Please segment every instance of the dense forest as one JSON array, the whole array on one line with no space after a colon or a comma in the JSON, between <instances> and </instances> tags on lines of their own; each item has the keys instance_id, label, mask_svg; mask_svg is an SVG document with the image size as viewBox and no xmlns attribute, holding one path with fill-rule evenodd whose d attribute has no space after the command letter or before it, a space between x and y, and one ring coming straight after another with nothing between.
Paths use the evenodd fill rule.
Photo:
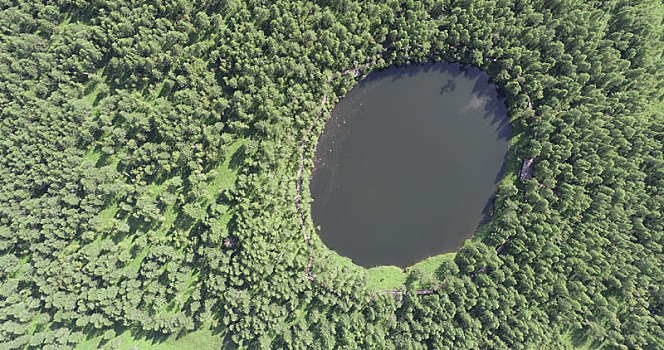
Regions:
<instances>
[{"instance_id":1,"label":"dense forest","mask_svg":"<svg viewBox=\"0 0 664 350\"><path fill-rule=\"evenodd\" d=\"M119 336L130 333L136 339L177 339L205 329L221 338L212 348L355 349L562 349L579 347L610 349L664 349L664 60L664 4L655 0L570 1L445 0L193 1L94 0L90 1L5 1L0 2L0 349L66 349L94 340L103 348L128 347ZM308 186L316 140L333 105L365 74L385 67L429 61L460 62L486 71L505 97L513 130L519 134L515 158L533 160L533 177L522 180L509 173L500 184L490 222L453 257L431 270L416 269L395 293L380 293L367 287L365 269L342 261L319 240L311 216Z\"/></svg>"}]
</instances>

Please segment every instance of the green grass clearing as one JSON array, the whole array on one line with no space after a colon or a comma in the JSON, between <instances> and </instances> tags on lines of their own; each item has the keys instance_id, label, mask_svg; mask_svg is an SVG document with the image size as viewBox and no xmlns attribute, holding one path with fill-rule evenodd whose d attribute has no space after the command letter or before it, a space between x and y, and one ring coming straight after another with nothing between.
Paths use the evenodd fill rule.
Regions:
<instances>
[{"instance_id":1,"label":"green grass clearing","mask_svg":"<svg viewBox=\"0 0 664 350\"><path fill-rule=\"evenodd\" d=\"M121 350L146 349L173 350L206 350L211 349L218 350L231 348L224 342L225 333L215 334L211 327L207 326L180 337L173 335L163 339L150 339L139 334L131 330L127 330L117 335L109 341L102 343L102 336L98 336L90 339L85 340L76 346L75 350L83 350L104 349L104 348Z\"/></svg>"},{"instance_id":2,"label":"green grass clearing","mask_svg":"<svg viewBox=\"0 0 664 350\"><path fill-rule=\"evenodd\" d=\"M402 289L406 281L407 275L404 270L396 266L378 266L366 270L367 284L367 288L371 291L377 291L389 289Z\"/></svg>"},{"instance_id":3,"label":"green grass clearing","mask_svg":"<svg viewBox=\"0 0 664 350\"><path fill-rule=\"evenodd\" d=\"M457 252L449 252L451 253L446 253L429 257L407 268L406 267L406 272L410 273L416 268L420 269L425 272L436 275L437 274L437 270L442 263L446 261L453 260Z\"/></svg>"}]
</instances>

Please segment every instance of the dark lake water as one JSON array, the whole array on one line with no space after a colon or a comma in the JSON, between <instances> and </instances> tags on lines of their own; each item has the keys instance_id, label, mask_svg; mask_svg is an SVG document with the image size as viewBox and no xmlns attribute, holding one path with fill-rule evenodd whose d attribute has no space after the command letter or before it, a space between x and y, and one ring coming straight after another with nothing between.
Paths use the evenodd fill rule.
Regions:
<instances>
[{"instance_id":1,"label":"dark lake water","mask_svg":"<svg viewBox=\"0 0 664 350\"><path fill-rule=\"evenodd\" d=\"M494 85L488 83L488 75L475 68L464 69L460 64L430 64L396 67L370 74L348 93L334 108L318 143L311 188L313 198L312 213L315 225L322 227L319 234L329 248L365 267L384 265L408 266L429 256L457 250L465 240L471 236L484 218L484 214L503 172L510 132L507 110Z\"/></svg>"}]
</instances>

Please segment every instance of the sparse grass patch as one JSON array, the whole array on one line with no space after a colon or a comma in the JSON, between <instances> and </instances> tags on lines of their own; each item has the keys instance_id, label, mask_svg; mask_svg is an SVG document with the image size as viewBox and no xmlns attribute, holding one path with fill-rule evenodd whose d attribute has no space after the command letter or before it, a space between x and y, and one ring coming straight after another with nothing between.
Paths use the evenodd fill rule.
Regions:
<instances>
[{"instance_id":1,"label":"sparse grass patch","mask_svg":"<svg viewBox=\"0 0 664 350\"><path fill-rule=\"evenodd\" d=\"M378 291L388 289L401 289L405 283L407 276L403 269L396 266L379 266L371 268L366 271L367 287L370 291Z\"/></svg>"},{"instance_id":2,"label":"sparse grass patch","mask_svg":"<svg viewBox=\"0 0 664 350\"><path fill-rule=\"evenodd\" d=\"M75 349L80 350L92 350L107 347L120 350L147 349L172 350L206 350L211 349L218 350L231 348L224 341L225 333L219 333L215 334L213 329L208 325L197 330L181 336L177 334L172 335L163 339L158 339L147 337L140 333L132 330L127 330L117 335L109 341L102 343L102 336L98 336L84 341L78 344Z\"/></svg>"},{"instance_id":3,"label":"sparse grass patch","mask_svg":"<svg viewBox=\"0 0 664 350\"><path fill-rule=\"evenodd\" d=\"M408 274L417 268L418 268L425 272L436 275L437 274L437 270L443 262L453 260L457 252L449 252L451 253L446 253L429 257L405 269Z\"/></svg>"}]
</instances>

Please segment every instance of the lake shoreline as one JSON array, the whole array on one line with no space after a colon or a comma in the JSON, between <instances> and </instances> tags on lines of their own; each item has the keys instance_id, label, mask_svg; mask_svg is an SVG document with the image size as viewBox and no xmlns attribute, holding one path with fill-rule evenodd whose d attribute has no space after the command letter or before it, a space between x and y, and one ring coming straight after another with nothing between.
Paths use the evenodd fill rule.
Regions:
<instances>
[{"instance_id":1,"label":"lake shoreline","mask_svg":"<svg viewBox=\"0 0 664 350\"><path fill-rule=\"evenodd\" d=\"M503 114L497 118L492 114L491 119L485 122L495 123L495 119L500 119L500 127L504 128L507 123L507 133L510 132L505 103L496 91L496 86L490 83L487 75L475 67L458 64L429 63L406 67L407 73L393 73L404 67L391 67L372 73L353 86L349 94L359 87L367 86L367 82L374 82L385 78L397 81L411 78L419 74L432 72L437 74L448 73L454 78L463 77L470 75L474 77L469 91L474 91L475 102L480 105L473 108L477 109L491 103L491 108L496 109L502 107ZM341 142L339 136L343 138L348 129L355 127L347 114L341 115L332 110L330 117L325 122L325 126L319 134L313 158L313 164L309 176L311 196L314 200L312 207L312 213L316 226L320 224L316 212L316 206L325 200L315 189L317 177L330 169L331 161L336 163L339 161L322 153L322 149L335 151ZM500 136L504 141L505 152L499 157L500 169L496 172L484 172L497 174L489 180L493 182L487 195L488 199L483 199L477 219L470 220L473 224L464 224L468 227L464 231L463 238L452 246L435 251L431 250L424 252L418 258L410 263L388 263L389 265L402 266L411 266L431 256L454 252L461 248L465 240L472 238L478 228L490 220L490 216L488 210L492 207L497 185L505 174L507 154L507 146L509 135L505 135L506 131L501 131ZM343 255L351 257L357 263L354 256L347 254L325 241L325 225L322 230L319 234L327 246ZM483 94L491 94L498 102L487 101ZM447 89L453 90L453 86L448 81ZM344 102L343 98L334 108L336 109ZM336 169L332 169L331 177L335 176ZM336 184L337 179L331 179L330 183ZM480 75L483 80L476 82ZM362 266L368 266L362 263L358 264ZM464 110L470 110L469 106ZM346 129L340 131L336 129ZM386 264L376 264L381 266Z\"/></svg>"}]
</instances>

